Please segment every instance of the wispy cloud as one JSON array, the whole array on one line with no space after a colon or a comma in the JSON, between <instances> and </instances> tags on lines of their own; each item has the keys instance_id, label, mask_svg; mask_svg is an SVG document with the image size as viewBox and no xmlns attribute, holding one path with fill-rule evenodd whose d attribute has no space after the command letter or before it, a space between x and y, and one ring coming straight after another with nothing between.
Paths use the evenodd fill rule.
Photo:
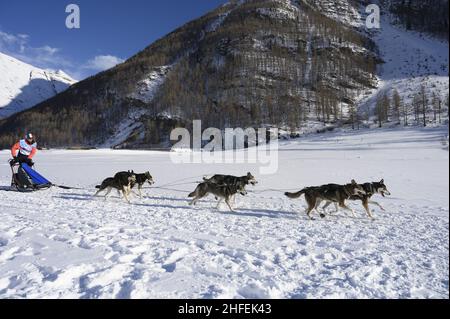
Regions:
<instances>
[{"instance_id":1,"label":"wispy cloud","mask_svg":"<svg viewBox=\"0 0 450 319\"><path fill-rule=\"evenodd\" d=\"M88 77L96 74L102 71L112 68L118 64L119 64L125 61L118 57L111 55L99 55L90 59L86 62L82 64L75 70L71 74L72 77L76 79L84 79Z\"/></svg>"},{"instance_id":2,"label":"wispy cloud","mask_svg":"<svg viewBox=\"0 0 450 319\"><path fill-rule=\"evenodd\" d=\"M45 45L37 47L30 45L30 36L26 34L12 34L0 30L0 51L39 68L55 70L62 70L77 80L81 80L89 76L111 68L125 61L118 57L111 55L100 55L93 57L84 63L74 64L69 58L65 56L60 48L56 48L49 45Z\"/></svg>"},{"instance_id":3,"label":"wispy cloud","mask_svg":"<svg viewBox=\"0 0 450 319\"><path fill-rule=\"evenodd\" d=\"M118 57L110 55L100 55L98 56L93 57L95 58L89 60L84 66L83 64L83 69L85 69L100 72L98 71L103 71L111 68L119 64L124 62L124 60Z\"/></svg>"},{"instance_id":4,"label":"wispy cloud","mask_svg":"<svg viewBox=\"0 0 450 319\"><path fill-rule=\"evenodd\" d=\"M38 67L48 69L67 69L73 67L73 64L65 57L61 53L60 49L46 45L39 47L34 47L29 44L29 35L23 34L17 34L17 35L4 32L0 30L0 50L6 54L13 56L20 60Z\"/></svg>"}]
</instances>

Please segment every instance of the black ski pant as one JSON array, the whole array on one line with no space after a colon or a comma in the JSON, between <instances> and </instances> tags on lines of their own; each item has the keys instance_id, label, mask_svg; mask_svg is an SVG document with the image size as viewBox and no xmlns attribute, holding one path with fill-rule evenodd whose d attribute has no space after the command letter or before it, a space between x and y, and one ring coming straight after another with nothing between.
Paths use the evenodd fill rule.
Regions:
<instances>
[{"instance_id":1,"label":"black ski pant","mask_svg":"<svg viewBox=\"0 0 450 319\"><path fill-rule=\"evenodd\" d=\"M25 163L31 167L34 165L34 161L33 163L32 159L28 158L28 156L24 155L19 152L15 159L14 160L15 163L19 163L20 164Z\"/></svg>"}]
</instances>

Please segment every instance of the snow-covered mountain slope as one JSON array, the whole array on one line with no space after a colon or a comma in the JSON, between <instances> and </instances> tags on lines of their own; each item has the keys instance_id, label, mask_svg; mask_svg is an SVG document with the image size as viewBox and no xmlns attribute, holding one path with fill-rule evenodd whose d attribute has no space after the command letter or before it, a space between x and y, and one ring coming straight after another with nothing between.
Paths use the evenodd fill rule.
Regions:
<instances>
[{"instance_id":1,"label":"snow-covered mountain slope","mask_svg":"<svg viewBox=\"0 0 450 319\"><path fill-rule=\"evenodd\" d=\"M278 174L266 176L259 175L257 165L203 164L175 165L166 152L97 150L93 151L41 151L36 158L40 172L56 183L82 187L87 190L52 190L29 194L0 191L0 298L449 298L449 158L446 129L408 129L402 130L379 130L313 135L306 139L280 144ZM385 180L393 196L385 198L379 196L372 198L385 206L385 213L374 206L376 221L369 221L360 203L350 203L358 212L356 219L342 212L322 220L310 221L305 217L305 199L290 200L283 196L283 191L332 182L347 183L352 177L362 182ZM219 211L215 209L216 202L210 197L202 201L194 208L188 205L187 195L202 176L217 173L244 174L251 170L260 182L248 196L237 198L237 213L230 212L224 207ZM144 199L132 198L132 205L128 205L114 193L110 199L92 198L94 185L118 171L129 169L142 172L150 169L160 189L144 190ZM0 152L0 185L9 185L8 151Z\"/></svg>"},{"instance_id":2,"label":"snow-covered mountain slope","mask_svg":"<svg viewBox=\"0 0 450 319\"><path fill-rule=\"evenodd\" d=\"M76 81L62 71L53 72L40 69L20 61L10 56L0 53L0 118L4 118L16 113L27 109L63 91L76 82Z\"/></svg>"},{"instance_id":3,"label":"snow-covered mountain slope","mask_svg":"<svg viewBox=\"0 0 450 319\"><path fill-rule=\"evenodd\" d=\"M333 19L349 26L357 27L361 27L363 25L362 16L360 10L363 5L363 2L356 0L297 0L297 2L303 2L319 10L319 12ZM291 0L292 2L296 2L296 0Z\"/></svg>"},{"instance_id":4,"label":"snow-covered mountain slope","mask_svg":"<svg viewBox=\"0 0 450 319\"><path fill-rule=\"evenodd\" d=\"M376 0L368 2L364 1L342 0L328 0L314 1L302 0L320 10L320 12L333 19L357 28L372 39L378 48L380 59L384 61L378 68L378 84L376 89L364 92L357 103L364 119L368 114L373 116L377 98L386 94L392 98L393 91L397 90L404 102L411 108L413 98L421 89L423 84L430 101L434 92L444 102L449 92L449 71L448 67L449 47L448 41L435 37L428 33L416 32L415 28L426 30L432 29L437 33L432 27L437 25L432 21L431 10L427 9L425 20L416 14L425 9L420 6L429 6L429 4L418 1L405 2L400 0ZM381 30L367 30L365 26L366 7L369 3L379 5L381 9ZM408 2L411 6L409 13L397 6L408 6ZM411 30L406 30L403 20L408 20ZM439 1L435 7L440 9L445 1ZM447 114L442 114L445 119ZM442 20L441 16L437 18Z\"/></svg>"},{"instance_id":5,"label":"snow-covered mountain slope","mask_svg":"<svg viewBox=\"0 0 450 319\"><path fill-rule=\"evenodd\" d=\"M393 18L386 14L382 17L380 30L372 32L374 42L376 43L380 52L380 58L386 63L380 64L378 73L379 81L378 88L367 95L360 101L360 110L363 112L373 112L375 107L377 98L385 93L392 97L393 90L397 90L406 104L410 105L415 94L419 93L423 84L430 100L433 92L438 95L444 101L449 92L449 68L448 64L449 60L449 42L434 38L426 34L413 31L407 31L403 27L392 24Z\"/></svg>"}]
</instances>

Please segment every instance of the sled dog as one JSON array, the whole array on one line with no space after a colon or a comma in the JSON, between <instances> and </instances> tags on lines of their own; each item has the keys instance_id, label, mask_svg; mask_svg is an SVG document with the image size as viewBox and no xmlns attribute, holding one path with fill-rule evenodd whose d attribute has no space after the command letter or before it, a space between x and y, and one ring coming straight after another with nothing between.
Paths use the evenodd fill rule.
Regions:
<instances>
[{"instance_id":1,"label":"sled dog","mask_svg":"<svg viewBox=\"0 0 450 319\"><path fill-rule=\"evenodd\" d=\"M134 174L136 177L136 181L130 185L132 190L137 184L138 187L139 197L142 198L142 193L141 191L145 183L148 183L150 186L154 184L153 178L151 174L147 171L146 173L140 174L134 173L134 171L130 171L126 172L120 172L115 175L115 178L122 178L127 176L130 174Z\"/></svg>"},{"instance_id":2,"label":"sled dog","mask_svg":"<svg viewBox=\"0 0 450 319\"><path fill-rule=\"evenodd\" d=\"M254 186L258 183L254 176L250 173L249 173L245 176L239 177L228 175L214 175L214 176L210 178L204 177L203 179L205 182L212 183L219 185L235 186L238 185L238 186L243 185L245 186L250 184Z\"/></svg>"},{"instance_id":3,"label":"sled dog","mask_svg":"<svg viewBox=\"0 0 450 319\"><path fill-rule=\"evenodd\" d=\"M122 192L126 201L129 203L131 203L128 198L131 192L132 185L136 183L136 175L128 172L128 175L123 175L116 177L108 178L103 181L101 185L97 185L96 188L99 189L94 196L98 196L100 192L106 190L105 200L109 194L113 189L117 189L118 193Z\"/></svg>"},{"instance_id":4,"label":"sled dog","mask_svg":"<svg viewBox=\"0 0 450 319\"><path fill-rule=\"evenodd\" d=\"M379 182L365 183L360 185L364 190L366 194L362 194L351 196L348 200L360 200L367 213L370 218L374 218L369 207L369 203L378 206L381 210L385 211L385 209L377 202L370 200L374 195L378 194L384 197L392 194L388 190L386 185L384 179ZM328 202L323 208L324 211L332 202ZM335 202L336 210L339 210Z\"/></svg>"},{"instance_id":5,"label":"sled dog","mask_svg":"<svg viewBox=\"0 0 450 319\"><path fill-rule=\"evenodd\" d=\"M217 207L218 210L220 205L224 200L228 206L230 210L235 212L230 203L230 199L237 194L240 194L244 196L248 193L245 189L245 185L219 185L215 183L205 182L198 185L194 192L190 193L189 197L193 199L190 205L196 205L197 201L205 197L210 194L214 195L219 201Z\"/></svg>"},{"instance_id":6,"label":"sled dog","mask_svg":"<svg viewBox=\"0 0 450 319\"><path fill-rule=\"evenodd\" d=\"M354 215L355 211L346 205L346 200L349 200L353 196L358 196L365 195L365 192L362 186L357 184L356 180L352 180L350 184L343 185L331 184L315 187L308 187L296 193L285 193L286 196L292 199L296 199L304 195L308 205L307 211L306 212L309 218L312 219L312 213L315 209L322 218L326 216L318 211L318 208L323 201L330 203L336 203L342 208L349 211Z\"/></svg>"},{"instance_id":7,"label":"sled dog","mask_svg":"<svg viewBox=\"0 0 450 319\"><path fill-rule=\"evenodd\" d=\"M210 178L204 177L203 179L204 181L209 183L213 183L217 185L223 185L240 187L243 186L244 188L248 185L250 185L254 186L258 183L255 177L249 172L246 176L239 177L228 175L214 175L214 176ZM236 203L235 199L236 200L235 196L232 196L232 200L235 205ZM216 199L218 199L217 196Z\"/></svg>"}]
</instances>

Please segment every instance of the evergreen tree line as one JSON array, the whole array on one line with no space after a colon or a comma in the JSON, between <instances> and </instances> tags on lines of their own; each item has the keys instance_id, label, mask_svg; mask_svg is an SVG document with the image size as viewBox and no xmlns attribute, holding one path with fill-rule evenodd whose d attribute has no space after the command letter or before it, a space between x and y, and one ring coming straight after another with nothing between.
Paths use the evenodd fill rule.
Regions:
<instances>
[{"instance_id":1,"label":"evergreen tree line","mask_svg":"<svg viewBox=\"0 0 450 319\"><path fill-rule=\"evenodd\" d=\"M392 13L394 13L398 20L406 29L427 32L440 37L448 39L449 37L449 0L390 0L390 4L389 8Z\"/></svg>"},{"instance_id":2,"label":"evergreen tree line","mask_svg":"<svg viewBox=\"0 0 450 319\"><path fill-rule=\"evenodd\" d=\"M381 128L386 123L394 123L405 126L414 125L421 125L425 127L430 124L443 124L445 119L449 117L449 97L448 92L445 98L442 98L439 92L434 91L428 92L423 84L418 92L415 94L411 102L407 103L403 100L398 91L394 89L391 94L385 93L378 96L375 109L376 121Z\"/></svg>"}]
</instances>

